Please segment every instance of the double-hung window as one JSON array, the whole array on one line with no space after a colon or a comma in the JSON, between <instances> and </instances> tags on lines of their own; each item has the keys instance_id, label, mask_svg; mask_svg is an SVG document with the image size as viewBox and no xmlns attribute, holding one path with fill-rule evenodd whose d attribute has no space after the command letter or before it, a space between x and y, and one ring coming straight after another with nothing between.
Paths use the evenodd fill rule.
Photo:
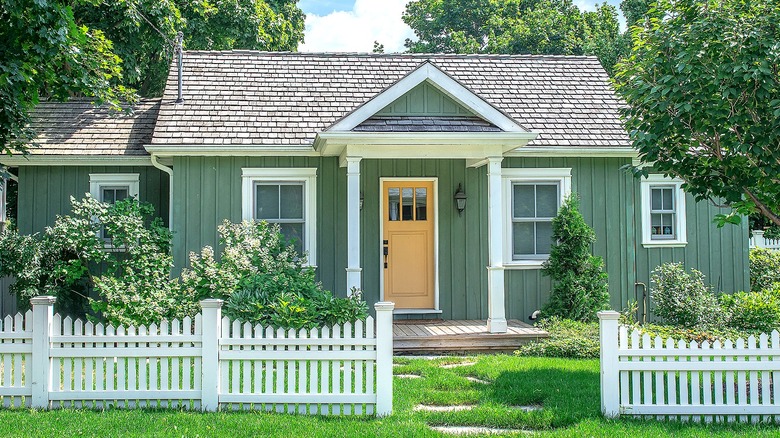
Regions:
<instances>
[{"instance_id":1,"label":"double-hung window","mask_svg":"<svg viewBox=\"0 0 780 438\"><path fill-rule=\"evenodd\" d=\"M316 225L315 221L316 203L316 168L244 168L242 172L242 184L243 200L242 215L244 219L264 220L269 223L279 224L281 232L300 254L308 253L307 264L315 266L316 246Z\"/></svg>"},{"instance_id":2,"label":"double-hung window","mask_svg":"<svg viewBox=\"0 0 780 438\"><path fill-rule=\"evenodd\" d=\"M685 202L684 193L681 188L682 180L667 178L657 174L652 174L641 181L642 223L643 246L681 246L687 244L686 235Z\"/></svg>"},{"instance_id":3,"label":"double-hung window","mask_svg":"<svg viewBox=\"0 0 780 438\"><path fill-rule=\"evenodd\" d=\"M130 198L139 198L139 174L135 173L127 173L125 174L90 174L90 193L93 198L101 202L112 204ZM107 240L112 238L103 228L100 232L100 236Z\"/></svg>"},{"instance_id":4,"label":"double-hung window","mask_svg":"<svg viewBox=\"0 0 780 438\"><path fill-rule=\"evenodd\" d=\"M552 245L552 221L566 196L571 192L571 169L543 168L533 168L511 169L507 168L502 170L502 176L504 180L504 205L505 229L504 266L511 268L538 268L549 256Z\"/></svg>"}]
</instances>

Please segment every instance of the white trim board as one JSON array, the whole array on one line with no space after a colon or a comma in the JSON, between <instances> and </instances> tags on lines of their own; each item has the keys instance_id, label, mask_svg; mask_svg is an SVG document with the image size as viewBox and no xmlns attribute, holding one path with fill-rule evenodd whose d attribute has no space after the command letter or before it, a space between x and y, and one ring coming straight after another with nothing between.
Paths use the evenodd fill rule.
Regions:
<instances>
[{"instance_id":1,"label":"white trim board","mask_svg":"<svg viewBox=\"0 0 780 438\"><path fill-rule=\"evenodd\" d=\"M304 248L308 254L307 266L316 267L317 247L317 187L316 183L317 177L317 168L242 168L242 220L253 220L254 200L253 186L255 182L302 182L304 186L304 199L305 237Z\"/></svg>"},{"instance_id":2,"label":"white trim board","mask_svg":"<svg viewBox=\"0 0 780 438\"><path fill-rule=\"evenodd\" d=\"M138 173L98 173L94 174L89 174L90 189L90 193L93 198L102 202L100 194L101 187L124 186L128 186L128 195L137 199L139 199L139 182L140 178Z\"/></svg>"},{"instance_id":3,"label":"white trim board","mask_svg":"<svg viewBox=\"0 0 780 438\"><path fill-rule=\"evenodd\" d=\"M401 97L421 83L427 82L443 93L482 118L506 132L529 132L515 121L442 71L429 61L426 61L413 71L331 126L325 131L350 131L358 125Z\"/></svg>"},{"instance_id":4,"label":"white trim board","mask_svg":"<svg viewBox=\"0 0 780 438\"><path fill-rule=\"evenodd\" d=\"M0 163L4 165L13 167L22 166L102 166L106 165L117 166L152 166L151 156L139 157L111 156L89 155L61 155L63 156L49 155L44 156L38 155L29 155L27 156L8 156L0 158Z\"/></svg>"},{"instance_id":5,"label":"white trim board","mask_svg":"<svg viewBox=\"0 0 780 438\"><path fill-rule=\"evenodd\" d=\"M379 283L380 301L384 301L384 272L382 248L381 242L384 234L384 215L383 186L385 181L432 181L434 193L434 309L429 310L429 313L440 313L439 269L439 200L438 177L379 177L379 208L378 210L380 251L379 252ZM420 309L416 309L416 313L421 313ZM400 311L404 309L396 309Z\"/></svg>"}]
</instances>

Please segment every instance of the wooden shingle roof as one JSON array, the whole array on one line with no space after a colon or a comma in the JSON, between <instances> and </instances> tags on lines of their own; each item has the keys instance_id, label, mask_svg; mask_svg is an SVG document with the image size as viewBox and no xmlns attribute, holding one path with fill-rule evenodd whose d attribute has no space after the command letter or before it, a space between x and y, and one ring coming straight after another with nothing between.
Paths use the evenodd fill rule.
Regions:
<instances>
[{"instance_id":1,"label":"wooden shingle roof","mask_svg":"<svg viewBox=\"0 0 780 438\"><path fill-rule=\"evenodd\" d=\"M184 52L183 94L185 103L176 106L177 84L176 64L172 64L152 141L152 145L254 145L279 146L312 145L315 136L408 74L427 60L527 129L541 134L526 147L626 147L631 145L617 115L622 102L615 95L607 75L595 57L508 55L456 55L285 53L246 51L213 52L203 51ZM389 129L386 124L377 129Z\"/></svg>"}]
</instances>

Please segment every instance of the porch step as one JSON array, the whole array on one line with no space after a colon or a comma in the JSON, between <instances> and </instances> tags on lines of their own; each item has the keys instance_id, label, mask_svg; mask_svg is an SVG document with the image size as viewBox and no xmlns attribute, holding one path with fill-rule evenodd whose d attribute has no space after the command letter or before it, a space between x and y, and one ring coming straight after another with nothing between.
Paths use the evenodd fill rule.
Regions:
<instances>
[{"instance_id":1,"label":"porch step","mask_svg":"<svg viewBox=\"0 0 780 438\"><path fill-rule=\"evenodd\" d=\"M498 334L488 333L485 320L395 320L394 325L394 351L400 353L482 352L510 352L530 341L548 337L548 333L518 320L509 320L507 333Z\"/></svg>"}]
</instances>

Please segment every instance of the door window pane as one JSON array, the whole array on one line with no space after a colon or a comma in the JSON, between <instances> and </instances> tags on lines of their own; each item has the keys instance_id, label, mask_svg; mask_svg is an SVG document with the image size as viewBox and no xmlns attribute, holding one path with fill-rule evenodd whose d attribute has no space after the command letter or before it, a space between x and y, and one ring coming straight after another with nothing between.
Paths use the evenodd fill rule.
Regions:
<instances>
[{"instance_id":1,"label":"door window pane","mask_svg":"<svg viewBox=\"0 0 780 438\"><path fill-rule=\"evenodd\" d=\"M399 216L400 210L400 188L388 188L388 207L389 221L396 221L400 220Z\"/></svg>"},{"instance_id":2,"label":"door window pane","mask_svg":"<svg viewBox=\"0 0 780 438\"><path fill-rule=\"evenodd\" d=\"M402 188L402 220L406 221L413 220L413 205L414 201L413 196L413 188Z\"/></svg>"},{"instance_id":3,"label":"door window pane","mask_svg":"<svg viewBox=\"0 0 780 438\"><path fill-rule=\"evenodd\" d=\"M427 188L415 188L415 200L416 220L421 221L427 220Z\"/></svg>"}]
</instances>

